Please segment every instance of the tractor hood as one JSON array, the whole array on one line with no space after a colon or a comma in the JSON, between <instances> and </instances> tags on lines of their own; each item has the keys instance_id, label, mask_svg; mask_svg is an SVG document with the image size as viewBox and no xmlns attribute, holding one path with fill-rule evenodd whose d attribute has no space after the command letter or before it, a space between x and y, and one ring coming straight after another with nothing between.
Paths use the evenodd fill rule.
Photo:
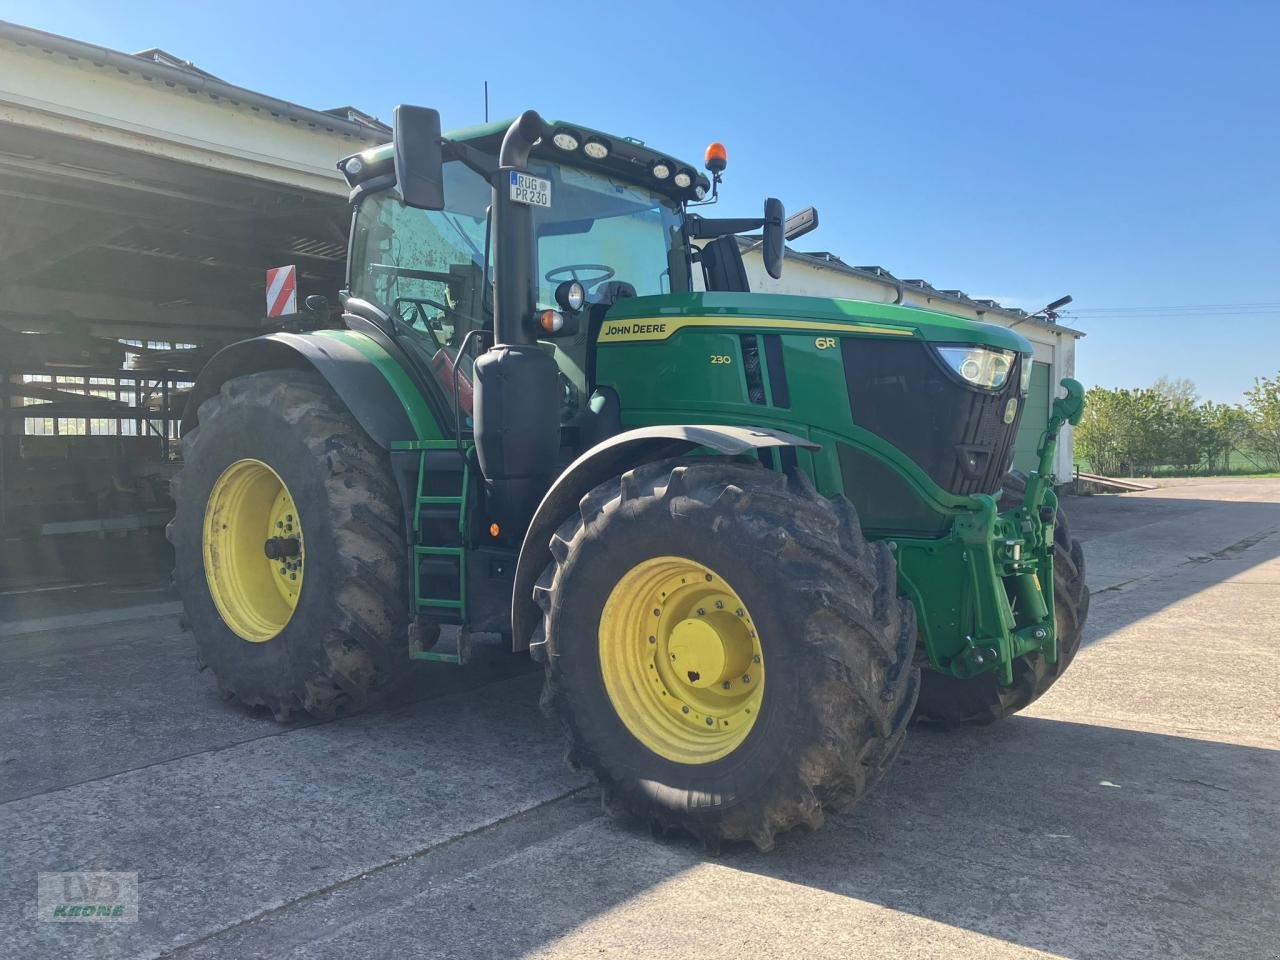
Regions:
<instances>
[{"instance_id":1,"label":"tractor hood","mask_svg":"<svg viewBox=\"0 0 1280 960\"><path fill-rule=\"evenodd\" d=\"M1007 327L970 320L922 308L855 300L754 293L702 292L621 299L609 310L599 335L599 343L664 340L686 327L752 327L821 333L913 338L938 343L978 345L1030 354L1034 351L1029 340Z\"/></svg>"}]
</instances>

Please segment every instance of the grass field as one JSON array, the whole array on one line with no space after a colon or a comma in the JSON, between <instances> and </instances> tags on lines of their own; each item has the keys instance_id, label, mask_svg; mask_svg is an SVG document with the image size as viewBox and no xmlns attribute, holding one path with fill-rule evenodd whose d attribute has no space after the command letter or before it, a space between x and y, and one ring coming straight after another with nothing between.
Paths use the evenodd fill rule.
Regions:
<instances>
[{"instance_id":1,"label":"grass field","mask_svg":"<svg viewBox=\"0 0 1280 960\"><path fill-rule=\"evenodd\" d=\"M1280 476L1280 472L1267 470L1268 466L1262 458L1239 451L1234 451L1230 457L1227 469L1218 468L1211 471L1205 464L1190 471L1174 465L1158 465L1148 471L1136 473L1135 476L1158 478L1163 477L1212 476L1273 477ZM1081 459L1074 462L1077 472L1094 472L1088 460Z\"/></svg>"}]
</instances>

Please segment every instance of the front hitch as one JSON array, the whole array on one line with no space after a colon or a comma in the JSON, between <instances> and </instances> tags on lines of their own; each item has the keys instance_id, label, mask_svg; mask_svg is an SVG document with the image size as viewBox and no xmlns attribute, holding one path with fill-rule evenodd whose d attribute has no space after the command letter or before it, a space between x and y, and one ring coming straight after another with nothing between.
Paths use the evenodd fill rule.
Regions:
<instances>
[{"instance_id":1,"label":"front hitch","mask_svg":"<svg viewBox=\"0 0 1280 960\"><path fill-rule=\"evenodd\" d=\"M1013 665L1017 658L1040 650L1050 664L1057 661L1057 638L1054 620L1053 563L1054 530L1058 503L1054 490L1054 463L1060 431L1065 424L1078 424L1084 409L1084 389L1075 379L1062 380L1065 396L1054 400L1048 424L1038 447L1038 468L1029 473L1021 505L1008 513L997 514L995 501L987 495L974 495L975 509L956 523L956 536L965 544L961 558L971 583L978 623L986 628L973 637L965 637L965 648L952 660L952 673L963 678L994 670L1006 686L1013 682Z\"/></svg>"}]
</instances>

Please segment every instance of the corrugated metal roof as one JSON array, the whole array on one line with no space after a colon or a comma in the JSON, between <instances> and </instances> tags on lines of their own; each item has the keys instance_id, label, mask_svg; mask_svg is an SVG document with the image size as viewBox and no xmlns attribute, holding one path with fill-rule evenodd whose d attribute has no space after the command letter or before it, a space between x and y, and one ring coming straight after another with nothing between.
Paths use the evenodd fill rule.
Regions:
<instances>
[{"instance_id":1,"label":"corrugated metal roof","mask_svg":"<svg viewBox=\"0 0 1280 960\"><path fill-rule=\"evenodd\" d=\"M1005 306L992 299L975 299L956 289L945 290L936 288L926 280L918 278L898 278L883 266L852 266L830 251L799 252L787 247L785 251L786 257L809 263L819 268L832 270L893 287L909 287L930 297L954 303L985 314L996 313L1012 322L1026 322L1049 331L1069 334L1076 337L1085 337L1084 332L1037 317L1032 319L1027 312L1019 308ZM745 248L754 246L759 240L739 237L739 243Z\"/></svg>"}]
</instances>

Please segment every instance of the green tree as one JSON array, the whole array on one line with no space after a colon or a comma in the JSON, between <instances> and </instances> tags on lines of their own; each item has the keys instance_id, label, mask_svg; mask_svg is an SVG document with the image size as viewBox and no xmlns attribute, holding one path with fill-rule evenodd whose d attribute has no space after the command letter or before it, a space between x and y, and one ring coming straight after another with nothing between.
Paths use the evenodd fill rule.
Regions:
<instances>
[{"instance_id":1,"label":"green tree","mask_svg":"<svg viewBox=\"0 0 1280 960\"><path fill-rule=\"evenodd\" d=\"M1095 472L1117 476L1149 474L1155 465L1164 461L1164 450L1170 433L1168 400L1153 389L1112 389L1096 387L1087 392L1085 414L1075 434L1077 449Z\"/></svg>"},{"instance_id":2,"label":"green tree","mask_svg":"<svg viewBox=\"0 0 1280 960\"><path fill-rule=\"evenodd\" d=\"M1196 405L1193 399L1185 396L1173 401L1164 396L1165 410L1161 422L1156 461L1163 464L1171 464L1184 473L1190 473L1201 465L1207 458L1207 452L1211 445L1210 430L1206 421L1203 408Z\"/></svg>"},{"instance_id":3,"label":"green tree","mask_svg":"<svg viewBox=\"0 0 1280 960\"><path fill-rule=\"evenodd\" d=\"M1246 406L1250 420L1249 429L1250 447L1272 470L1280 470L1280 372L1275 378L1261 377L1255 379L1253 388L1245 392Z\"/></svg>"},{"instance_id":4,"label":"green tree","mask_svg":"<svg viewBox=\"0 0 1280 960\"><path fill-rule=\"evenodd\" d=\"M1193 381L1188 378L1173 378L1162 376L1156 380L1151 389L1173 403L1187 402L1194 406L1199 398L1198 390Z\"/></svg>"},{"instance_id":5,"label":"green tree","mask_svg":"<svg viewBox=\"0 0 1280 960\"><path fill-rule=\"evenodd\" d=\"M1238 405L1220 404L1211 401L1205 403L1202 408L1206 429L1206 459L1207 471L1212 474L1229 472L1233 453L1248 449L1250 441L1250 416L1244 408Z\"/></svg>"}]
</instances>

